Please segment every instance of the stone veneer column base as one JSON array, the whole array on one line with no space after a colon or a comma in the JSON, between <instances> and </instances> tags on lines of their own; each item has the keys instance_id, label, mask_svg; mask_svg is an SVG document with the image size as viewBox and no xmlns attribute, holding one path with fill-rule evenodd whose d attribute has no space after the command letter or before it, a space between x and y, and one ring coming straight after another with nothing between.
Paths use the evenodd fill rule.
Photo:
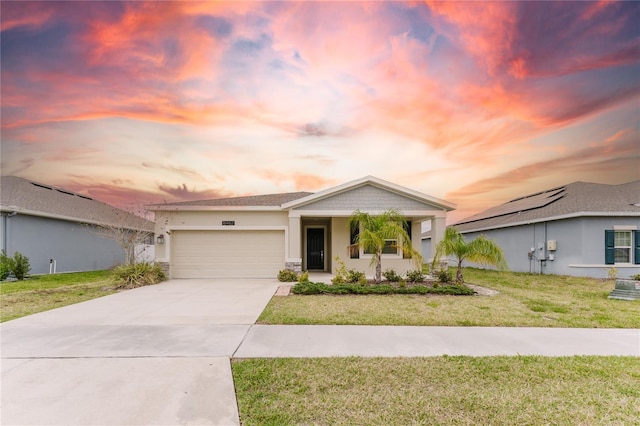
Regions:
<instances>
[{"instance_id":1,"label":"stone veneer column base","mask_svg":"<svg viewBox=\"0 0 640 426\"><path fill-rule=\"evenodd\" d=\"M299 273L302 272L302 262L300 261L293 261L289 262L285 262L285 269L294 271Z\"/></svg>"},{"instance_id":2,"label":"stone veneer column base","mask_svg":"<svg viewBox=\"0 0 640 426\"><path fill-rule=\"evenodd\" d=\"M165 273L167 277L167 280L170 276L170 263L168 262L156 262L162 269Z\"/></svg>"}]
</instances>

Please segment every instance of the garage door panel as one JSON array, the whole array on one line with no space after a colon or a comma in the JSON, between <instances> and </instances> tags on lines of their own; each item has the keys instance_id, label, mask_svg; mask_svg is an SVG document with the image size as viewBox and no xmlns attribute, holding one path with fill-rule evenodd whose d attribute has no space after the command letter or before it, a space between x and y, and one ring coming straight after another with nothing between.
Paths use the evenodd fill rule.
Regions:
<instances>
[{"instance_id":1,"label":"garage door panel","mask_svg":"<svg viewBox=\"0 0 640 426\"><path fill-rule=\"evenodd\" d=\"M279 270L284 268L284 231L233 231L174 231L172 237L172 244L171 275L175 278L275 278Z\"/></svg>"}]
</instances>

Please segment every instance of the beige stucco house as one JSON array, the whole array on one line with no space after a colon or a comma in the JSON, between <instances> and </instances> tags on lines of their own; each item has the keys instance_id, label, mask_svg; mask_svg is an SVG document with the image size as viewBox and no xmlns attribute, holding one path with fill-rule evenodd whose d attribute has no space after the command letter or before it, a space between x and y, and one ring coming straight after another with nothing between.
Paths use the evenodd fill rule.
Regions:
<instances>
[{"instance_id":1,"label":"beige stucco house","mask_svg":"<svg viewBox=\"0 0 640 426\"><path fill-rule=\"evenodd\" d=\"M356 209L373 214L393 208L399 210L409 221L408 231L415 249L421 250L421 224L430 220L433 235L432 244L436 244L444 236L446 213L456 208L454 204L371 176L362 178L315 193L301 192L252 196L163 204L149 206L155 213L156 261L167 266L171 278L275 278L281 269L335 272L337 265L334 257L339 256L349 268L355 268L372 277L371 255L357 250L347 250L354 236L348 225L348 219ZM415 268L411 259L404 259L401 250L389 247L383 255L383 268L393 268L399 273Z\"/></svg>"}]
</instances>

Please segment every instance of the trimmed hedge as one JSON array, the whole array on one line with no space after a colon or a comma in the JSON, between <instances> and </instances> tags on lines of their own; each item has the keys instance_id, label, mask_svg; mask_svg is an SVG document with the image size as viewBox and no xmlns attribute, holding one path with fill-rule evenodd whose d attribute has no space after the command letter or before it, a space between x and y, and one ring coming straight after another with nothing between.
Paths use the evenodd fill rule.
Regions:
<instances>
[{"instance_id":1,"label":"trimmed hedge","mask_svg":"<svg viewBox=\"0 0 640 426\"><path fill-rule=\"evenodd\" d=\"M293 285L292 292L295 294L305 295L332 294L342 295L347 294L359 295L374 294L430 294L453 295L474 295L475 291L463 285L449 285L436 287L432 287L421 285L406 287L397 287L387 284L364 285L354 284L338 284L330 285L322 283L308 282Z\"/></svg>"}]
</instances>

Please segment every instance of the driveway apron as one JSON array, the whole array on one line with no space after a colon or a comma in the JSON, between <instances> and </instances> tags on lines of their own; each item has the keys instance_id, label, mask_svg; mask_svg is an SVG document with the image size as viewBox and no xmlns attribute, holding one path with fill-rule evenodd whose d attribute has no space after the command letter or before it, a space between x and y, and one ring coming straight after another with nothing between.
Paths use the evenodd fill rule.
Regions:
<instances>
[{"instance_id":1,"label":"driveway apron","mask_svg":"<svg viewBox=\"0 0 640 426\"><path fill-rule=\"evenodd\" d=\"M1 406L0 423L4 425L208 425L237 425L239 420L229 360L278 287L277 280L173 280L161 284L140 288L10 321L0 325L2 364Z\"/></svg>"}]
</instances>

